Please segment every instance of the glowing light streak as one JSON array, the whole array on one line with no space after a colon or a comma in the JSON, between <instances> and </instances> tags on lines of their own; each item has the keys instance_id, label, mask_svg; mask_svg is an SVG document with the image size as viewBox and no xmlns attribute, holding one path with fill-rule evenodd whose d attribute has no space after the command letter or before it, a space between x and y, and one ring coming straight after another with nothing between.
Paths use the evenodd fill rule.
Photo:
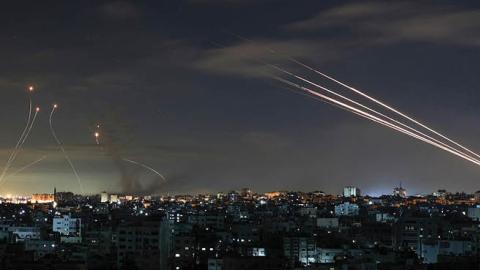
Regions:
<instances>
[{"instance_id":1,"label":"glowing light streak","mask_svg":"<svg viewBox=\"0 0 480 270\"><path fill-rule=\"evenodd\" d=\"M453 150L427 138L421 136L403 128L397 125L387 121L367 112L350 105L327 96L319 93L310 89L294 83L290 81L274 76L274 80L275 79L288 85L292 86L305 92L325 100L334 104L348 111L377 123L395 130L419 140L432 145L457 156L469 161L477 165L480 165L479 161L469 156Z\"/></svg>"},{"instance_id":2,"label":"glowing light streak","mask_svg":"<svg viewBox=\"0 0 480 270\"><path fill-rule=\"evenodd\" d=\"M288 58L292 61L334 82L362 96L377 104L378 104L391 111L416 124L438 136L461 148L469 153L474 155L480 159L480 155L474 152L468 148L453 140L444 135L437 131L427 126L419 121L396 109L379 100L372 97L357 89L334 78L311 67L293 58Z\"/></svg>"},{"instance_id":3,"label":"glowing light streak","mask_svg":"<svg viewBox=\"0 0 480 270\"><path fill-rule=\"evenodd\" d=\"M57 104L54 104L51 111L49 119L49 124L51 133L64 156L72 171L76 178L80 188L81 192L84 193L84 191L81 179L74 165L69 156L64 148L62 143L57 136L55 131L53 127L53 116L58 106Z\"/></svg>"},{"instance_id":4,"label":"glowing light streak","mask_svg":"<svg viewBox=\"0 0 480 270\"><path fill-rule=\"evenodd\" d=\"M47 158L47 156L46 155L26 165L11 173L6 176L5 179L9 177L11 177L20 173L33 166Z\"/></svg>"},{"instance_id":5,"label":"glowing light streak","mask_svg":"<svg viewBox=\"0 0 480 270\"><path fill-rule=\"evenodd\" d=\"M122 158L123 161L131 163L144 168L152 172L157 175L165 182L166 182L166 178L159 172L151 167L147 165L130 159Z\"/></svg>"},{"instance_id":6,"label":"glowing light streak","mask_svg":"<svg viewBox=\"0 0 480 270\"><path fill-rule=\"evenodd\" d=\"M277 70L278 70L290 76L300 80L325 91L362 108L392 122L420 135L446 147L461 154L465 154L465 153L435 138L424 133L419 130L405 124L371 108L338 93L325 87L299 76L279 67L271 64L267 64L270 66ZM475 160L480 162L480 160L475 158L470 155L466 155Z\"/></svg>"}]
</instances>

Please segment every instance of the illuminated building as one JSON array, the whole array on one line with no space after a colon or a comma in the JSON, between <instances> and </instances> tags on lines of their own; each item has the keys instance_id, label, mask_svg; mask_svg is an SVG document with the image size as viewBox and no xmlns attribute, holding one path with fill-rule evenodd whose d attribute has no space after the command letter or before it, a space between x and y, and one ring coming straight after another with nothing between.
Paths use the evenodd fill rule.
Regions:
<instances>
[{"instance_id":1,"label":"illuminated building","mask_svg":"<svg viewBox=\"0 0 480 270\"><path fill-rule=\"evenodd\" d=\"M105 191L101 193L100 196L100 202L103 203L107 203L109 201L109 197L108 193L106 193Z\"/></svg>"},{"instance_id":2,"label":"illuminated building","mask_svg":"<svg viewBox=\"0 0 480 270\"><path fill-rule=\"evenodd\" d=\"M39 227L32 227L14 226L12 227L8 227L8 230L12 235L15 242L23 242L28 239L34 239L38 240L41 236L40 229Z\"/></svg>"},{"instance_id":3,"label":"illuminated building","mask_svg":"<svg viewBox=\"0 0 480 270\"><path fill-rule=\"evenodd\" d=\"M405 198L407 197L406 189L404 189L400 184L400 187L395 187L393 191L393 195L398 197Z\"/></svg>"},{"instance_id":4,"label":"illuminated building","mask_svg":"<svg viewBox=\"0 0 480 270\"><path fill-rule=\"evenodd\" d=\"M141 269L165 269L161 266L166 262L162 262L162 258L167 258L167 255L170 245L169 241L171 228L165 223L152 221L130 224L123 224L117 228L118 241L117 242L117 265L118 269L127 269L126 266L133 263L142 266Z\"/></svg>"},{"instance_id":5,"label":"illuminated building","mask_svg":"<svg viewBox=\"0 0 480 270\"><path fill-rule=\"evenodd\" d=\"M269 199L271 199L276 198L281 196L283 194L280 192L268 192L264 194L266 198L267 197Z\"/></svg>"},{"instance_id":6,"label":"illuminated building","mask_svg":"<svg viewBox=\"0 0 480 270\"><path fill-rule=\"evenodd\" d=\"M110 196L110 203L116 203L120 200L118 200L118 195L113 194L111 195Z\"/></svg>"},{"instance_id":7,"label":"illuminated building","mask_svg":"<svg viewBox=\"0 0 480 270\"><path fill-rule=\"evenodd\" d=\"M251 189L247 188L243 188L240 193L240 196L244 199L251 199L253 197L253 193Z\"/></svg>"},{"instance_id":8,"label":"illuminated building","mask_svg":"<svg viewBox=\"0 0 480 270\"><path fill-rule=\"evenodd\" d=\"M476 221L480 221L480 207L478 204L476 207L472 207L468 208L467 212L467 216L471 218L471 219Z\"/></svg>"},{"instance_id":9,"label":"illuminated building","mask_svg":"<svg viewBox=\"0 0 480 270\"><path fill-rule=\"evenodd\" d=\"M284 256L290 261L291 265L295 265L298 261L303 265L308 265L312 263L316 263L316 245L314 237L284 237L283 242Z\"/></svg>"},{"instance_id":10,"label":"illuminated building","mask_svg":"<svg viewBox=\"0 0 480 270\"><path fill-rule=\"evenodd\" d=\"M54 232L58 232L62 235L69 236L80 236L81 234L81 219L79 218L74 218L70 215L64 215L60 217L54 217L53 220L53 230Z\"/></svg>"},{"instance_id":11,"label":"illuminated building","mask_svg":"<svg viewBox=\"0 0 480 270\"><path fill-rule=\"evenodd\" d=\"M340 216L354 216L359 214L359 206L356 204L354 204L347 202L335 206L334 211L335 209L335 215Z\"/></svg>"},{"instance_id":12,"label":"illuminated building","mask_svg":"<svg viewBox=\"0 0 480 270\"><path fill-rule=\"evenodd\" d=\"M355 197L360 196L360 189L354 186L345 186L343 190L343 196L346 197Z\"/></svg>"},{"instance_id":13,"label":"illuminated building","mask_svg":"<svg viewBox=\"0 0 480 270\"><path fill-rule=\"evenodd\" d=\"M444 189L439 189L438 191L433 193L434 196L437 197L444 197L442 198L447 197L445 196L449 193Z\"/></svg>"},{"instance_id":14,"label":"illuminated building","mask_svg":"<svg viewBox=\"0 0 480 270\"><path fill-rule=\"evenodd\" d=\"M474 194L475 201L480 202L480 191L476 191Z\"/></svg>"}]
</instances>

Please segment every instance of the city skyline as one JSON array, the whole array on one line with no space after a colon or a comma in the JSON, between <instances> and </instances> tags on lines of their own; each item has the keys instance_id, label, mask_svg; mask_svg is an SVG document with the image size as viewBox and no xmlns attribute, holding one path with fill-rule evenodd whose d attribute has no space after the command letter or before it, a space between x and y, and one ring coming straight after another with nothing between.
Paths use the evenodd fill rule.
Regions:
<instances>
[{"instance_id":1,"label":"city skyline","mask_svg":"<svg viewBox=\"0 0 480 270\"><path fill-rule=\"evenodd\" d=\"M0 167L4 166L25 124L28 86L34 86L33 102L41 109L29 137L8 172L12 173L41 158L38 163L19 173L6 176L0 187L0 194L28 194L48 192L54 188L81 193L79 184L59 146L64 146L82 181L85 194L97 194L103 190L133 194L202 193L233 190L247 186L259 191L286 190L320 190L333 194L341 193L342 186L357 186L366 194L387 193L400 182L413 194L428 194L439 188L455 191L473 192L479 189L479 167L433 147L326 104L291 92L264 74L266 68L258 61L268 61L312 79L319 78L287 61L287 57L295 57L417 118L475 151L480 149L478 120L480 95L477 90L480 80L476 74L480 62L476 34L480 20L478 3L443 1L435 4L417 3L345 2L323 1L317 4L310 1L238 1L191 0L158 2L111 1L90 3L56 3L52 6L36 1L6 4L0 12L2 32L0 74ZM56 103L54 126L61 143L57 143L49 127L49 114ZM166 182L146 168L124 160L139 162L165 176ZM101 129L101 143L96 143L94 134Z\"/></svg>"},{"instance_id":2,"label":"city skyline","mask_svg":"<svg viewBox=\"0 0 480 270\"><path fill-rule=\"evenodd\" d=\"M40 202L43 203L51 203L56 193L68 193L76 196L95 197L99 196L101 197L105 194L109 196L115 196L143 198L145 197L164 198L183 196L189 196L193 197L200 196L215 196L226 195L232 193L236 193L240 194L248 190L249 193L257 195L297 193L306 194L324 194L321 196L332 196L340 198L342 197L347 198L351 197L364 198L396 197L409 198L419 198L433 196L435 197L448 195L457 195L462 194L472 196L480 196L480 190L470 191L449 190L442 188L435 188L428 192L422 193L413 193L404 186L400 184L392 187L384 192L374 193L366 193L357 186L349 186L339 187L336 192L325 192L321 189L311 190L255 190L247 187L206 192L181 192L177 193L173 192L169 192L157 194L144 193L120 192L109 190L104 190L94 193L78 193L68 190L58 190L55 186L52 190L45 192L39 192L19 194L12 193L0 194L0 199L13 199L17 198L23 201L32 200L37 196L41 198L51 198L51 201Z\"/></svg>"}]
</instances>

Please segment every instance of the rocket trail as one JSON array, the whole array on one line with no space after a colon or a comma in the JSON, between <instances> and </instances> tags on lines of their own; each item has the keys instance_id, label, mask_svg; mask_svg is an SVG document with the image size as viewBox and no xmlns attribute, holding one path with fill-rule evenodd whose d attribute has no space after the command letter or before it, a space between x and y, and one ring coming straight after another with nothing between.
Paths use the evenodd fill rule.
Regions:
<instances>
[{"instance_id":1,"label":"rocket trail","mask_svg":"<svg viewBox=\"0 0 480 270\"><path fill-rule=\"evenodd\" d=\"M53 127L53 116L58 106L54 103L49 119L49 124L51 133L60 149L62 152L72 171L76 178L80 188L81 192L84 193L84 191L81 179L76 169L67 153L64 148L63 145L57 136Z\"/></svg>"},{"instance_id":2,"label":"rocket trail","mask_svg":"<svg viewBox=\"0 0 480 270\"><path fill-rule=\"evenodd\" d=\"M29 127L32 113L32 100L30 95L29 98L29 107L27 121L26 125L17 142L8 159L4 167L1 175L0 176L0 182L2 181L4 177L8 170L11 163L12 159L16 152L28 128Z\"/></svg>"},{"instance_id":3,"label":"rocket trail","mask_svg":"<svg viewBox=\"0 0 480 270\"><path fill-rule=\"evenodd\" d=\"M22 148L32 129L35 123L35 121L40 110L40 108L38 107L36 107L34 116L33 117L27 131L24 136L12 158L10 163L9 166L15 161L16 157Z\"/></svg>"},{"instance_id":4,"label":"rocket trail","mask_svg":"<svg viewBox=\"0 0 480 270\"><path fill-rule=\"evenodd\" d=\"M144 168L152 172L157 175L165 182L167 181L165 177L160 173L151 167L139 162L136 162L136 161L124 158L122 158L123 161L131 163Z\"/></svg>"},{"instance_id":5,"label":"rocket trail","mask_svg":"<svg viewBox=\"0 0 480 270\"><path fill-rule=\"evenodd\" d=\"M119 157L118 156L119 160L129 163L130 163L143 168L153 173L162 179L163 182L167 182L166 177L165 177L159 172L153 168L147 165L130 159ZM94 134L93 134L95 138L95 141L97 145L101 145L100 143L101 129L99 124L97 124ZM105 150L103 146L101 146L102 151L104 151Z\"/></svg>"},{"instance_id":6,"label":"rocket trail","mask_svg":"<svg viewBox=\"0 0 480 270\"><path fill-rule=\"evenodd\" d=\"M13 172L9 174L5 177L5 179L9 177L11 177L18 174L31 167L42 161L48 157L46 155L28 164Z\"/></svg>"},{"instance_id":7,"label":"rocket trail","mask_svg":"<svg viewBox=\"0 0 480 270\"><path fill-rule=\"evenodd\" d=\"M379 100L374 98L355 88L340 81L305 64L293 58L289 58L289 60L324 77L362 96L375 103L380 105L385 108L393 112L414 123L455 145L472 154L479 158L480 158L480 155L474 152L466 147L455 141L449 138L437 131L429 127L415 119L396 109L390 106Z\"/></svg>"},{"instance_id":8,"label":"rocket trail","mask_svg":"<svg viewBox=\"0 0 480 270\"><path fill-rule=\"evenodd\" d=\"M26 125L20 137L17 142L13 152L12 153L10 157L8 162L11 162L12 159L15 154L18 150L18 149L21 144L26 133L29 128L30 123L32 114L32 99L30 95L29 96L29 107L27 121Z\"/></svg>"},{"instance_id":9,"label":"rocket trail","mask_svg":"<svg viewBox=\"0 0 480 270\"><path fill-rule=\"evenodd\" d=\"M275 65L269 64L267 65L286 74L307 83L325 91L360 107L379 116L403 127L422 136L451 149L452 150L465 155L465 153L445 143L422 132L406 124L392 118L371 108L353 100L338 93L304 78L300 76L294 74L290 72ZM475 158L471 155L467 155L471 158L476 160L480 162L480 160Z\"/></svg>"},{"instance_id":10,"label":"rocket trail","mask_svg":"<svg viewBox=\"0 0 480 270\"><path fill-rule=\"evenodd\" d=\"M477 165L480 165L479 161L467 155L460 153L442 145L436 142L407 130L369 113L337 100L314 91L308 88L299 85L279 77L274 76L274 79L301 90L312 95L320 98L339 106L340 107L355 114L395 130L419 140L432 145L457 156L469 161Z\"/></svg>"},{"instance_id":11,"label":"rocket trail","mask_svg":"<svg viewBox=\"0 0 480 270\"><path fill-rule=\"evenodd\" d=\"M25 142L34 124L39 111L38 107L36 108L35 113L33 119L32 118L32 100L30 95L29 98L29 107L27 121L26 125L12 152L9 157L0 177L0 183L2 182L11 165L15 160L15 159L21 148Z\"/></svg>"},{"instance_id":12,"label":"rocket trail","mask_svg":"<svg viewBox=\"0 0 480 270\"><path fill-rule=\"evenodd\" d=\"M339 81L299 61L292 57L287 56L287 59L336 83L397 114L436 135L454 145L465 151L460 150L451 145L423 133L418 130L359 103L345 97L337 93L289 72L271 64L260 61L264 64L281 71L300 80L323 90L338 97L377 115L373 115L347 104L321 94L314 91L278 77L275 77L275 79L301 90L311 97L316 97L323 101L343 109L400 132L417 139L425 142L479 165L480 159L480 155L474 152L466 147L415 119L386 104L385 103L370 96L353 87ZM230 34L244 41L252 42L253 41L234 33ZM277 52L270 48L267 48L270 53L277 54ZM381 116L389 121L382 119L376 116ZM470 153L471 155L465 153L464 151Z\"/></svg>"},{"instance_id":13,"label":"rocket trail","mask_svg":"<svg viewBox=\"0 0 480 270\"><path fill-rule=\"evenodd\" d=\"M480 159L480 155L466 147L424 124L410 116L394 108L379 100L374 98L359 90L328 75L319 71L312 67L303 63L292 57L287 56L288 60L301 66L315 73L348 89L389 110L416 124L421 127L438 136L456 146L457 146ZM226 31L231 35L241 40L251 42L255 42L252 40L232 32ZM273 54L277 54L277 52L271 48L267 48L268 51Z\"/></svg>"},{"instance_id":14,"label":"rocket trail","mask_svg":"<svg viewBox=\"0 0 480 270\"><path fill-rule=\"evenodd\" d=\"M28 137L35 123L35 121L40 110L40 108L38 107L36 107L34 116L33 117L29 127L28 128L27 132L26 132L24 137L19 146L17 151L17 153L19 149L20 150L23 145Z\"/></svg>"}]
</instances>

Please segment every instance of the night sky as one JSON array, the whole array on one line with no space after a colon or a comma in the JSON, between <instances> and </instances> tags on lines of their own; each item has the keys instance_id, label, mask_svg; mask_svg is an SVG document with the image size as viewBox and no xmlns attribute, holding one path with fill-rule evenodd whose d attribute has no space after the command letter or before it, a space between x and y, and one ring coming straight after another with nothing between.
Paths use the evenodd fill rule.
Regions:
<instances>
[{"instance_id":1,"label":"night sky","mask_svg":"<svg viewBox=\"0 0 480 270\"><path fill-rule=\"evenodd\" d=\"M329 105L288 90L267 75L276 73L260 62L271 62L340 90L319 77L289 62L287 57L295 57L394 106L475 150L480 150L480 75L480 5L474 1L374 2L262 0L80 1L31 1L3 2L0 13L0 160L3 167L25 124L27 111L26 87L32 83L37 90L33 98L42 110L28 140L9 172L13 171L45 155L46 159L16 175L6 178L0 188L0 194L26 194L64 190L80 192L76 179L50 133L48 119L52 103L59 103L59 108L54 117L55 131L78 170L87 194L101 191L164 194L226 191L246 187L259 191L284 190L320 190L336 194L346 185L355 185L368 194L390 193L393 186L402 183L409 193L429 193L439 189L471 192L480 189L480 167L433 147ZM148 171L128 163L118 164L119 157L146 163L166 176L166 185ZM92 133L97 123L102 124L102 145L96 145ZM135 181L134 185L125 185L125 177Z\"/></svg>"}]
</instances>

